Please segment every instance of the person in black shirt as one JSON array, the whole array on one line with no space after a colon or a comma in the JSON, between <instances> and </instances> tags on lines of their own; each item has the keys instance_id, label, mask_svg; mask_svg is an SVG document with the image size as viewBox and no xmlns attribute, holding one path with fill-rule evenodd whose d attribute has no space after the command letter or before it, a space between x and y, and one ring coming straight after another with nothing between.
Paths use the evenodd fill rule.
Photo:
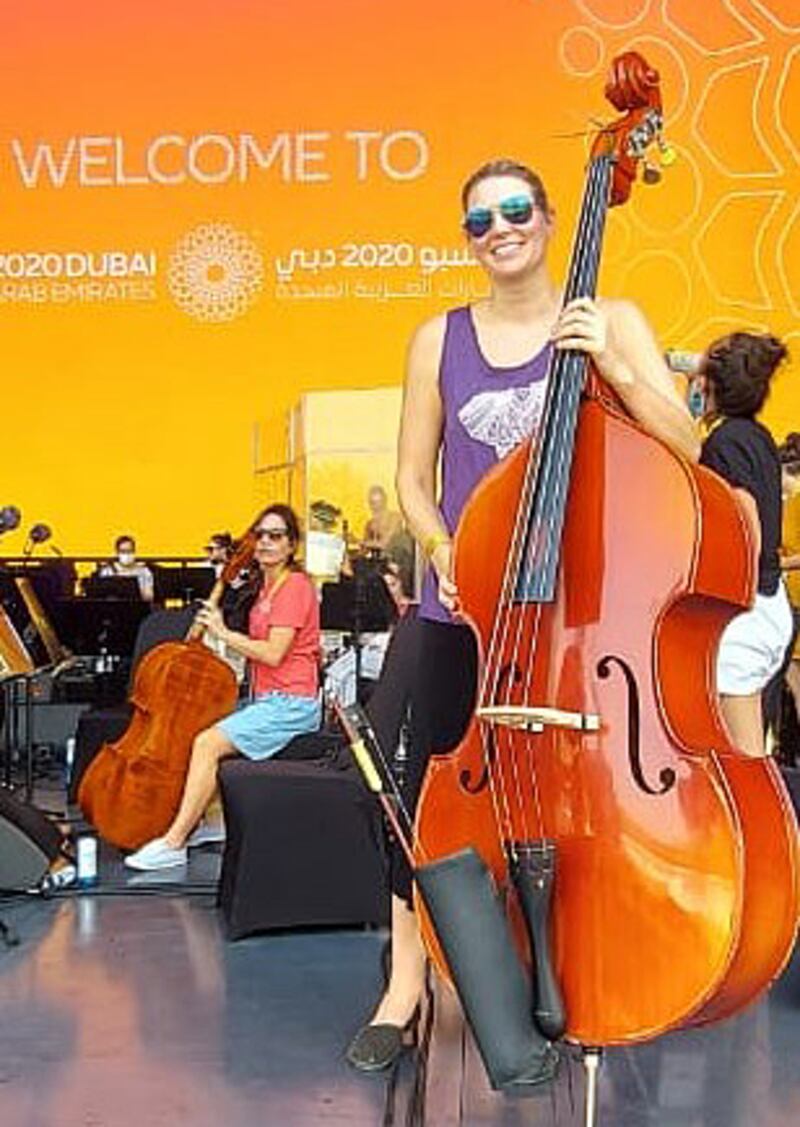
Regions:
<instances>
[{"instance_id":1,"label":"person in black shirt","mask_svg":"<svg viewBox=\"0 0 800 1127\"><path fill-rule=\"evenodd\" d=\"M747 754L760 757L765 754L761 708L761 691L781 666L792 634L792 616L780 569L781 517L781 467L776 445L768 430L755 419L765 402L774 373L787 356L785 345L772 335L735 332L716 341L703 355L695 383L705 400L703 416L708 430L699 461L721 475L735 490L753 526L758 550L758 588L753 608L735 617L722 634L717 661L717 682L722 712L734 745Z\"/></svg>"}]
</instances>

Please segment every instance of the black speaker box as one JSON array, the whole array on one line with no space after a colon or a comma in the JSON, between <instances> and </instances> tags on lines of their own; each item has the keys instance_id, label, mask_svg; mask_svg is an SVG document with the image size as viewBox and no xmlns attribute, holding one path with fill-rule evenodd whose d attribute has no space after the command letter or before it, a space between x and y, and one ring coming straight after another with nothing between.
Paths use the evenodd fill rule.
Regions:
<instances>
[{"instance_id":1,"label":"black speaker box","mask_svg":"<svg viewBox=\"0 0 800 1127\"><path fill-rule=\"evenodd\" d=\"M28 890L37 886L55 859L60 855L63 838L58 828L35 807L22 802L9 792L0 788L0 891Z\"/></svg>"}]
</instances>

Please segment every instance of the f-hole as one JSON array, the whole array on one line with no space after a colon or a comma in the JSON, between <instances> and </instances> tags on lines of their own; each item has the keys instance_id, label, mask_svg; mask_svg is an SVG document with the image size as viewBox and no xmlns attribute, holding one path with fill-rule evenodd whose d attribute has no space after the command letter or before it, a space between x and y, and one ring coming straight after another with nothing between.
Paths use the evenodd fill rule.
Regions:
<instances>
[{"instance_id":1,"label":"f-hole","mask_svg":"<svg viewBox=\"0 0 800 1127\"><path fill-rule=\"evenodd\" d=\"M482 770L477 780L473 782L469 767L462 772L459 780L462 788L469 794L476 795L482 792L488 786L491 769L497 758L497 752L495 730L494 725L489 725L485 741L486 752L484 757ZM497 690L497 699L502 698L504 691L509 683L513 685L518 683L522 678L522 672L516 663L508 663L502 667L498 681Z\"/></svg>"},{"instance_id":2,"label":"f-hole","mask_svg":"<svg viewBox=\"0 0 800 1127\"><path fill-rule=\"evenodd\" d=\"M644 775L642 766L640 740L640 706L637 682L632 670L624 660L613 655L607 655L598 662L596 669L599 678L606 679L611 676L612 666L616 665L621 669L628 689L628 756L632 775L637 785L644 793L655 796L665 794L675 785L676 773L672 768L666 767L659 772L659 787L654 787L650 785Z\"/></svg>"}]
</instances>

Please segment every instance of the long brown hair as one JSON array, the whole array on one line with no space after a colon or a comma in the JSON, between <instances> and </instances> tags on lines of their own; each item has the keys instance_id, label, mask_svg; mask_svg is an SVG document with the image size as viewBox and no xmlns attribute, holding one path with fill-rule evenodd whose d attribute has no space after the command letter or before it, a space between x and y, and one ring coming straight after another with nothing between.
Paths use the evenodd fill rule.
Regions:
<instances>
[{"instance_id":1,"label":"long brown hair","mask_svg":"<svg viewBox=\"0 0 800 1127\"><path fill-rule=\"evenodd\" d=\"M298 516L292 507L283 503L272 503L263 509L253 521L250 527L250 531L255 533L261 522L268 515L276 515L282 519L286 527L291 549L288 566L294 570L301 570L301 566L297 561L295 557L302 538L301 526Z\"/></svg>"},{"instance_id":2,"label":"long brown hair","mask_svg":"<svg viewBox=\"0 0 800 1127\"><path fill-rule=\"evenodd\" d=\"M224 615L226 623L232 629L247 633L250 610L256 601L263 583L263 574L255 555L247 570L247 579L231 595L224 605ZM274 514L282 519L286 526L291 548L288 566L291 570L298 571L303 570L295 555L302 538L300 521L295 511L288 505L281 503L272 503L261 510L250 525L249 532L254 533L266 516Z\"/></svg>"}]
</instances>

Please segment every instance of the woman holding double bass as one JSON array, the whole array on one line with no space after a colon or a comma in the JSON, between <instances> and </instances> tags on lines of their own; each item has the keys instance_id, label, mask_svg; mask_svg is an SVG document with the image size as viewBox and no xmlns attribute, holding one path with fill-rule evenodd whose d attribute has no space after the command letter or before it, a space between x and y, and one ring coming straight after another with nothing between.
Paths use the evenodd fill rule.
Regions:
<instances>
[{"instance_id":1,"label":"woman holding double bass","mask_svg":"<svg viewBox=\"0 0 800 1127\"><path fill-rule=\"evenodd\" d=\"M722 482L693 468L699 441L645 319L634 305L593 299L606 207L626 199L643 146L659 136L661 120L656 74L632 52L617 62L606 94L632 121L604 130L591 160L569 277L562 293L549 274L546 257L555 219L539 176L514 161L493 161L469 177L462 194L465 237L492 284L490 298L422 325L409 350L397 489L407 521L431 562L421 607L422 652L413 697L411 755L406 802L417 806L415 848L421 866L472 848L503 890L522 847L545 842L558 856L552 928L556 971L566 1003L566 1037L590 1047L644 1039L674 1026L734 1013L771 980L790 950L797 914L796 826L772 764L743 762L725 730L714 702L713 655L724 623L753 596L753 554L743 515ZM385 1067L398 1055L421 994L426 948L447 971L428 920L423 948L409 897L409 874L399 857L393 880L391 977L378 1009L350 1046L348 1059L363 1070ZM545 1037L534 1037L520 1084L546 1081L556 1066ZM436 465L441 454L442 497L435 497ZM592 358L588 380L581 357Z\"/></svg>"},{"instance_id":2,"label":"woman holding double bass","mask_svg":"<svg viewBox=\"0 0 800 1127\"><path fill-rule=\"evenodd\" d=\"M421 658L415 686L413 760L407 769L406 803L412 811L430 753L454 748L464 732L474 699L477 659L474 633L458 616L458 593L452 574L453 536L463 507L481 478L520 441L537 431L553 349L578 349L591 355L600 373L642 425L689 459L696 459L700 445L690 415L676 391L650 327L640 310L630 302L575 300L562 308L562 291L550 274L547 258L556 218L540 176L515 160L493 160L470 175L462 190L462 225L470 250L492 282L490 297L423 323L413 338L409 352L399 450L398 493L407 522L430 562L420 608ZM369 1070L390 1064L402 1038L383 1032L384 1025L402 1029L412 1017L421 996L425 957L411 900L411 875L399 851L394 858L392 897L392 976L377 1009L349 1049L350 1063ZM442 454L442 497L435 496L436 464ZM483 549L490 554L496 549L489 538ZM375 1051L388 1042L391 1049L382 1055Z\"/></svg>"}]
</instances>

